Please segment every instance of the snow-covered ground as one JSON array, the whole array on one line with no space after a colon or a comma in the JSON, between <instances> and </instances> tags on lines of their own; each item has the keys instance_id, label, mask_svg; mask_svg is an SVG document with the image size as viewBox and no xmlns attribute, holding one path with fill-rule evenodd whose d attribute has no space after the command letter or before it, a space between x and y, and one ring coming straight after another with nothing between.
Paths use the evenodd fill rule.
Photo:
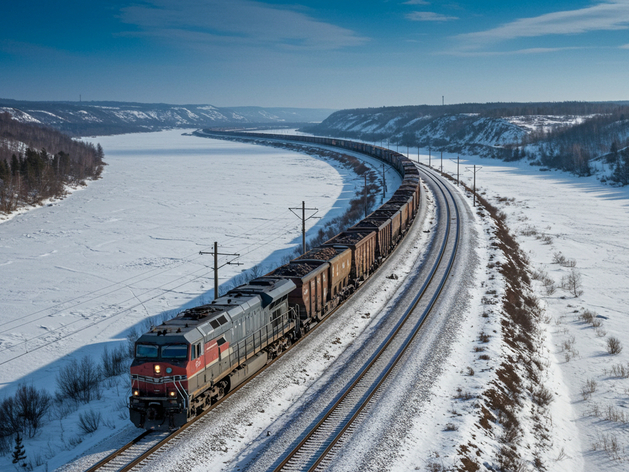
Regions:
<instances>
[{"instance_id":1,"label":"snow-covered ground","mask_svg":"<svg viewBox=\"0 0 629 472\"><path fill-rule=\"evenodd\" d=\"M19 384L30 384L54 394L56 374L71 360L88 355L98 363L105 346L111 349L124 345L130 328L144 329L143 322L213 299L212 256L198 254L218 241L220 253L238 254L242 266L228 265L220 270L220 285L229 287L241 272L259 264L263 269L278 263L301 243L301 221L287 209L305 204L318 208L322 219L310 219L307 226L313 231L344 211L348 202L362 185L362 179L331 161L277 148L186 136L180 130L93 138L105 148L107 165L102 179L94 182L65 199L20 214L0 226L0 273L2 278L0 332L0 397L12 395ZM128 392L125 375L104 382L101 398L74 411L57 411L37 437L25 441L28 459L54 469L106 437L128 427L124 405ZM96 433L85 436L77 427L78 415L90 409L102 411L104 422ZM390 172L387 178L390 194L395 189ZM0 468L7 466L7 456L0 459Z\"/></svg>"},{"instance_id":2,"label":"snow-covered ground","mask_svg":"<svg viewBox=\"0 0 629 472\"><path fill-rule=\"evenodd\" d=\"M299 243L298 221L286 208L304 201L333 216L354 193L353 177L306 156L272 148L180 136L180 131L147 135L98 138L106 151L106 176L63 201L29 212L1 225L0 252L3 281L0 362L7 362L1 375L4 395L12 393L20 380L54 388L54 376L65 354L99 356L105 343L123 342L126 328L156 315L211 296L210 262L197 254L217 239L225 252L240 252L247 267L277 258ZM550 442L542 457L548 471L626 470L629 446L629 402L629 325L626 321L629 280L629 190L604 186L594 178L579 178L557 171L540 172L538 167L467 156L461 162L462 179L472 186L471 165L478 164L477 185L493 205L500 207L536 273L534 287L545 309L540 339L546 362L546 374L541 381L553 394L549 420ZM494 333L500 330L499 320L482 315L489 305L480 298L498 299L504 289L494 272L476 269L467 302L469 330L464 326L452 331L446 367L429 390L417 392L428 397L430 408L417 408L411 395L404 405L406 421L382 436L395 449L386 468L398 471L459 465L461 454L452 445L464 445L480 433L474 421L475 403L464 399L468 390L473 397L491 377L502 351ZM202 456L229 460L288 407L286 403L313 381L309 378L337 356L370 324L368 319L387 299L375 293L359 303L377 303L358 307L352 320L338 326L344 333L339 343L324 343L324 359L301 352L302 371L281 371L287 391L270 410L233 410L234 416L244 426L224 443L213 443L214 452ZM109 423L90 435L78 434L75 411L51 423L35 440L26 440L28 458L56 456L48 461L51 470L85 450L104 454L131 433L124 418L125 381L120 379L104 390L103 399L86 406L104 411ZM478 236L476 256L482 269L500 258L490 240L486 218L475 213L472 223ZM282 195L272 192L286 181L274 182L259 164L261 158L301 180ZM86 323L86 330L25 355L25 338L46 334L49 343ZM558 286L573 270L580 275L583 293L577 297ZM477 438L483 461L495 464L497 443ZM456 175L456 155L444 154L444 169ZM216 196L226 179L237 182L238 191ZM617 355L608 354L607 343L612 336L625 348ZM477 352L479 330L487 330L490 340ZM242 268L228 266L221 272L224 283ZM173 461L178 465L205 470L201 464ZM222 206L243 195L251 198L232 206ZM119 431L120 438L98 444L103 438ZM428 162L428 150L420 149L420 162ZM249 398L244 404L256 408L257 402ZM283 221L282 231L268 228ZM411 149L409 158L417 160L417 149ZM433 155L433 167L441 162ZM250 225L239 224L250 217Z\"/></svg>"},{"instance_id":3,"label":"snow-covered ground","mask_svg":"<svg viewBox=\"0 0 629 472\"><path fill-rule=\"evenodd\" d=\"M542 383L554 393L555 399L550 405L551 445L544 461L550 471L626 470L629 457L629 401L629 327L627 309L629 300L629 188L608 188L594 177L580 178L561 171L544 171L525 162L507 163L496 160L465 156L460 163L461 178L471 187L473 183L473 164L477 165L476 185L488 200L506 214L506 222L530 259L534 277L534 288L545 309L544 321L540 338L545 343L548 365L548 375ZM562 283L573 271L580 280L582 293L577 297L569 290L561 288ZM444 154L443 169L456 176L456 155ZM616 337L624 349L617 355L608 354L608 339ZM421 161L427 163L427 149L420 151ZM433 159L433 167L440 166L442 161ZM589 318L586 311L593 312L593 322ZM409 156L416 159L416 148ZM563 264L557 263L563 257L567 260ZM547 289L554 281L555 289Z\"/></svg>"}]
</instances>

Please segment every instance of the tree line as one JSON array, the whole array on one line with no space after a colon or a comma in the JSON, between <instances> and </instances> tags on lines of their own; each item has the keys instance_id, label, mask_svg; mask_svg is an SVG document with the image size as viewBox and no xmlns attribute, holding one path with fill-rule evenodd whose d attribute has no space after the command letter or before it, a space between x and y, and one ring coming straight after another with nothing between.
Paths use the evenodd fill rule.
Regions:
<instances>
[{"instance_id":1,"label":"tree line","mask_svg":"<svg viewBox=\"0 0 629 472\"><path fill-rule=\"evenodd\" d=\"M105 164L103 160L104 154L102 146L75 140L55 130L33 124L23 123L13 120L9 113L0 113L0 212L9 213L22 206L36 204L46 199L62 197L65 193L66 186L82 184L87 179L95 179L99 177Z\"/></svg>"}]
</instances>

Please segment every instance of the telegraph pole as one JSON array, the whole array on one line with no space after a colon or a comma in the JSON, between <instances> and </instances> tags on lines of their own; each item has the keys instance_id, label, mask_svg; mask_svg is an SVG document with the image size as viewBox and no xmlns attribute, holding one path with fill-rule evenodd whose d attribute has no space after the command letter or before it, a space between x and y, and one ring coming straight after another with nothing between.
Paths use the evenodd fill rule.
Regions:
<instances>
[{"instance_id":1,"label":"telegraph pole","mask_svg":"<svg viewBox=\"0 0 629 472\"><path fill-rule=\"evenodd\" d=\"M383 162L382 166L382 170L383 186L383 190L382 201L383 203L386 196L386 189L387 191L386 182L386 178L385 165Z\"/></svg>"},{"instance_id":2,"label":"telegraph pole","mask_svg":"<svg viewBox=\"0 0 629 472\"><path fill-rule=\"evenodd\" d=\"M473 182L473 205L475 208L476 204L476 172L483 168L481 166L473 165L473 171L474 175ZM470 170L470 167L467 167L467 170Z\"/></svg>"},{"instance_id":3,"label":"telegraph pole","mask_svg":"<svg viewBox=\"0 0 629 472\"><path fill-rule=\"evenodd\" d=\"M460 164L460 156L461 155L457 154L457 186L459 186L460 180L459 166Z\"/></svg>"},{"instance_id":4,"label":"telegraph pole","mask_svg":"<svg viewBox=\"0 0 629 472\"><path fill-rule=\"evenodd\" d=\"M367 217L367 175L365 172L365 181L363 190L363 194L364 208L365 217Z\"/></svg>"},{"instance_id":5,"label":"telegraph pole","mask_svg":"<svg viewBox=\"0 0 629 472\"><path fill-rule=\"evenodd\" d=\"M226 265L244 265L241 263L233 262L233 260L227 262L219 267L218 264L218 256L228 256L239 257L239 254L228 254L218 253L218 243L214 241L214 249L212 252L208 252L200 251L200 255L213 255L214 261L213 272L214 270L214 300L218 299L218 270Z\"/></svg>"},{"instance_id":6,"label":"telegraph pole","mask_svg":"<svg viewBox=\"0 0 629 472\"><path fill-rule=\"evenodd\" d=\"M303 200L301 208L297 207L288 209L296 216L302 220L302 256L306 251L306 233L305 222L310 219L315 218L316 212L318 212L318 208L306 208ZM311 211L315 211L315 213L306 218L306 210ZM301 217L294 211L301 209Z\"/></svg>"},{"instance_id":7,"label":"telegraph pole","mask_svg":"<svg viewBox=\"0 0 629 472\"><path fill-rule=\"evenodd\" d=\"M460 162L460 155L457 155L457 161L456 159L457 167L457 186L459 186L460 182L459 166ZM455 162L454 159L449 159L453 162Z\"/></svg>"}]
</instances>

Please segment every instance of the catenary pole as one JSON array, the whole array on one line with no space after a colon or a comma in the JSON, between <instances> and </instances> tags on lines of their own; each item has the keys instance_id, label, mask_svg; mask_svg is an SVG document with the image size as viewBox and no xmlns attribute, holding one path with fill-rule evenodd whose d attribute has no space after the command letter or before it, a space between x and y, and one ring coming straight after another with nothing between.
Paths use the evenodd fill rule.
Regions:
<instances>
[{"instance_id":1,"label":"catenary pole","mask_svg":"<svg viewBox=\"0 0 629 472\"><path fill-rule=\"evenodd\" d=\"M218 274L218 270L226 265L242 265L242 263L233 262L233 260L227 262L221 266L218 265L218 255L226 256L239 257L239 254L228 254L218 253L218 244L215 240L214 245L214 249L212 252L208 252L200 251L199 254L203 255L208 254L213 255L213 259L214 263L213 267L214 279L214 300L218 299L219 293Z\"/></svg>"}]
</instances>

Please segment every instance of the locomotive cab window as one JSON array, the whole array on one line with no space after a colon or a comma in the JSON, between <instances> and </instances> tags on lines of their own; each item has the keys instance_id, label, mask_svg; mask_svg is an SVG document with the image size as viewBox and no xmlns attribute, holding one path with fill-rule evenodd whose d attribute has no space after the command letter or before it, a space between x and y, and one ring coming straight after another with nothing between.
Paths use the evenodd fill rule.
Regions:
<instances>
[{"instance_id":1,"label":"locomotive cab window","mask_svg":"<svg viewBox=\"0 0 629 472\"><path fill-rule=\"evenodd\" d=\"M188 350L187 345L183 344L174 344L172 345L166 345L162 346L161 351L161 357L164 359L187 359L188 355Z\"/></svg>"},{"instance_id":2,"label":"locomotive cab window","mask_svg":"<svg viewBox=\"0 0 629 472\"><path fill-rule=\"evenodd\" d=\"M201 356L202 352L202 348L200 343L199 343L192 346L192 359L195 359Z\"/></svg>"},{"instance_id":3,"label":"locomotive cab window","mask_svg":"<svg viewBox=\"0 0 629 472\"><path fill-rule=\"evenodd\" d=\"M158 346L154 345L142 344L136 344L136 358L158 358Z\"/></svg>"}]
</instances>

